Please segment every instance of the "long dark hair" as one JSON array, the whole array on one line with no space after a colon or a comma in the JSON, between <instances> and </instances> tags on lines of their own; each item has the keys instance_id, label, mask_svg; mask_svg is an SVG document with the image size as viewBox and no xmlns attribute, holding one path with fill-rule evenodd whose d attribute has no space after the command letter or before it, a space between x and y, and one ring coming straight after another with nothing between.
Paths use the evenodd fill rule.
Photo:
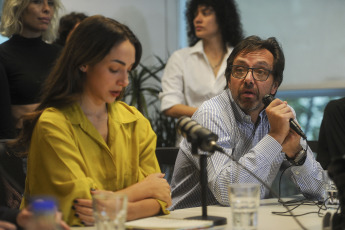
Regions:
<instances>
[{"instance_id":1,"label":"long dark hair","mask_svg":"<svg viewBox=\"0 0 345 230\"><path fill-rule=\"evenodd\" d=\"M189 46L192 46L200 40L195 33L195 29L193 21L195 17L195 13L197 9L200 5L211 7L215 12L217 23L219 26L224 44L233 47L239 43L243 38L243 34L242 25L240 21L240 16L238 12L235 0L191 0L187 2L186 9L187 31Z\"/></svg>"},{"instance_id":2,"label":"long dark hair","mask_svg":"<svg viewBox=\"0 0 345 230\"><path fill-rule=\"evenodd\" d=\"M33 113L29 114L24 117L22 133L14 144L19 148L27 151L31 138L33 130L40 116L44 110L49 107L61 108L72 104L76 102L83 91L83 85L85 77L85 73L80 70L81 65L94 65L100 62L110 51L113 47L128 39L135 48L135 61L133 69L139 64L142 52L141 44L131 30L126 26L113 19L97 15L84 19L72 34L69 41L64 48L61 55L51 73L44 84L41 103Z\"/></svg>"}]
</instances>

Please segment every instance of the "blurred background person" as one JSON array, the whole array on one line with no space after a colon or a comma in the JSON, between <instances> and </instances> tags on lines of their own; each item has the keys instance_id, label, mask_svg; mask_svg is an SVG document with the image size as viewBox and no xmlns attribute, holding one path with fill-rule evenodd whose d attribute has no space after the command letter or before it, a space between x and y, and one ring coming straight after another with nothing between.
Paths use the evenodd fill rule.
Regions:
<instances>
[{"instance_id":1,"label":"blurred background person","mask_svg":"<svg viewBox=\"0 0 345 230\"><path fill-rule=\"evenodd\" d=\"M317 160L325 170L327 170L333 158L345 156L345 144L344 140L345 136L345 97L340 99L330 101L325 108L322 122L320 128L318 143L317 154L316 158Z\"/></svg>"},{"instance_id":2,"label":"blurred background person","mask_svg":"<svg viewBox=\"0 0 345 230\"><path fill-rule=\"evenodd\" d=\"M43 0L39 1L25 0L4 0L2 11L0 30L1 34L10 39L0 45L0 63L3 67L4 71L0 72L2 78L6 77L8 81L12 113L16 130L22 127L21 119L22 115L28 112L32 112L39 104L39 97L42 83L48 75L56 59L60 52L61 48L55 45L47 44L55 39L58 16L58 11L61 7L60 0ZM3 120L0 122L9 122Z\"/></svg>"},{"instance_id":3,"label":"blurred background person","mask_svg":"<svg viewBox=\"0 0 345 230\"><path fill-rule=\"evenodd\" d=\"M83 13L76 12L72 12L70 13L65 15L60 18L58 32L58 36L56 40L55 39L54 44L59 44L57 45L65 46L65 43L68 41L71 34L74 30L80 23L82 21L88 17L88 16Z\"/></svg>"},{"instance_id":4,"label":"blurred background person","mask_svg":"<svg viewBox=\"0 0 345 230\"><path fill-rule=\"evenodd\" d=\"M234 0L191 0L187 2L186 18L187 22L188 38L190 47L179 50L174 52L169 59L165 68L162 80L162 91L160 94L161 106L161 110L167 116L178 118L184 115L191 117L196 110L204 101L209 99L223 91L226 85L226 80L224 76L226 65L226 59L230 54L232 49L243 37L242 27L240 21L240 17Z\"/></svg>"},{"instance_id":5,"label":"blurred background person","mask_svg":"<svg viewBox=\"0 0 345 230\"><path fill-rule=\"evenodd\" d=\"M131 220L167 212L166 208L171 205L170 186L161 173L155 153L156 143L156 136L152 129L149 121L134 107L130 106L119 100L125 88L128 84L128 75L140 62L142 51L141 43L128 27L112 19L101 16L92 16L82 21L73 33L64 48L61 55L46 82L41 103L34 113L26 116L24 129L18 143L30 148L28 155L28 165L24 196L21 206L27 206L29 197L41 194L46 194L57 198L65 220L69 225L92 225L94 221L92 206L92 194L105 190L111 193L123 193L128 195L128 207L127 220Z\"/></svg>"}]
</instances>

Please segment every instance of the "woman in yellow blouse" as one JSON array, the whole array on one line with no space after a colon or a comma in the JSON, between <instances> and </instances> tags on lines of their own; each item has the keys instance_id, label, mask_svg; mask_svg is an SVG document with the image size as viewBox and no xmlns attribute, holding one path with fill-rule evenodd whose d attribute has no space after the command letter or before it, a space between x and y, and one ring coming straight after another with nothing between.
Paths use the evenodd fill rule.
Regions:
<instances>
[{"instance_id":1,"label":"woman in yellow blouse","mask_svg":"<svg viewBox=\"0 0 345 230\"><path fill-rule=\"evenodd\" d=\"M27 144L31 141L29 150L27 174L25 192L22 206L28 205L30 196L39 195L54 195L58 200L65 219L69 225L92 225L94 221L92 214L92 194L102 190L127 194L129 199L127 219L131 220L167 212L166 208L171 205L170 186L161 174L155 154L156 138L148 120L134 108L118 100L128 83L128 74L139 62L142 50L140 43L128 27L113 20L102 16L92 16L82 22L73 33L62 54L45 84L42 103L35 112L26 118L25 125L21 138L18 143Z\"/></svg>"}]
</instances>

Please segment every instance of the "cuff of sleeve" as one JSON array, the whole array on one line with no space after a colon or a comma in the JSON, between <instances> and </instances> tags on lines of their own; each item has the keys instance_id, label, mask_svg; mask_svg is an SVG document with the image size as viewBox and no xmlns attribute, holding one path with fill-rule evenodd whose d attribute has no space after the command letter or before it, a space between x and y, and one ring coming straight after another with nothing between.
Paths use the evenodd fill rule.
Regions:
<instances>
[{"instance_id":1,"label":"cuff of sleeve","mask_svg":"<svg viewBox=\"0 0 345 230\"><path fill-rule=\"evenodd\" d=\"M167 210L167 203L163 202L165 201L157 200L161 207L161 213L165 215L170 214L170 212L171 211Z\"/></svg>"},{"instance_id":2,"label":"cuff of sleeve","mask_svg":"<svg viewBox=\"0 0 345 230\"><path fill-rule=\"evenodd\" d=\"M175 105L180 104L185 104L185 101L183 99L176 95L177 93L173 92L175 93L162 93L160 94L161 104L161 111L163 111L170 108Z\"/></svg>"},{"instance_id":3,"label":"cuff of sleeve","mask_svg":"<svg viewBox=\"0 0 345 230\"><path fill-rule=\"evenodd\" d=\"M292 173L297 176L301 175L305 175L309 173L310 169L311 168L312 168L314 163L313 158L313 153L310 152L312 151L307 150L307 157L303 165L297 166L291 168Z\"/></svg>"},{"instance_id":4,"label":"cuff of sleeve","mask_svg":"<svg viewBox=\"0 0 345 230\"><path fill-rule=\"evenodd\" d=\"M283 161L285 156L286 155L281 152L282 151L282 147L274 138L267 134L255 147L255 150L259 153L263 153L264 158L269 162L273 161L277 157L277 153L279 153L281 156L281 161Z\"/></svg>"}]
</instances>

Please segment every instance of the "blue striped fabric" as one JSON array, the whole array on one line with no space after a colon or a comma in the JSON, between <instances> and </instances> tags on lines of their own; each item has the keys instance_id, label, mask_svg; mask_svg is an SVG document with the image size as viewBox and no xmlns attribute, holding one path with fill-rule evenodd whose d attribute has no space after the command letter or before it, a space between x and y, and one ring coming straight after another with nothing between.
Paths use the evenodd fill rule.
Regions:
<instances>
[{"instance_id":1,"label":"blue striped fabric","mask_svg":"<svg viewBox=\"0 0 345 230\"><path fill-rule=\"evenodd\" d=\"M216 152L208 157L207 163L208 179L208 205L214 204L229 205L228 194L228 185L232 183L259 183L256 179L234 161L229 158L230 155L253 172L260 178L270 186L280 169L281 164L286 160L285 153L282 152L282 147L275 139L268 135L270 126L264 109L260 114L256 125L251 122L251 118L243 112L233 100L229 88L221 94L205 102L194 115L192 119L196 120L200 124L218 135L219 138L217 144L224 148L226 154ZM180 145L180 151L177 158L171 184L173 203L171 210L183 208L201 206L201 193L199 168L199 157L191 154L191 146L184 138ZM312 151L308 147L308 156L304 165L291 167L285 173L290 174L289 178L291 178L307 198L314 199L322 199L322 174L323 170L319 163L315 161ZM261 199L267 197L269 193L268 189L261 185ZM198 154L208 154L200 152Z\"/></svg>"}]
</instances>

